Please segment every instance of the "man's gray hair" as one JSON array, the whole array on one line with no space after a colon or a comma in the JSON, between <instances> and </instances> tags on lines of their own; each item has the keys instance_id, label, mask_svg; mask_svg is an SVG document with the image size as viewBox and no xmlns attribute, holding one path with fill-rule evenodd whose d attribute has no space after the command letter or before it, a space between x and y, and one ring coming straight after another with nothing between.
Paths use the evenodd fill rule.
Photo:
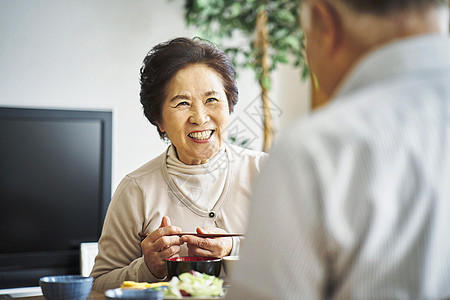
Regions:
<instances>
[{"instance_id":1,"label":"man's gray hair","mask_svg":"<svg viewBox=\"0 0 450 300\"><path fill-rule=\"evenodd\" d=\"M345 4L350 8L357 12L373 14L379 15L392 14L406 10L420 10L431 7L435 6L439 6L448 5L449 0L338 0Z\"/></svg>"}]
</instances>

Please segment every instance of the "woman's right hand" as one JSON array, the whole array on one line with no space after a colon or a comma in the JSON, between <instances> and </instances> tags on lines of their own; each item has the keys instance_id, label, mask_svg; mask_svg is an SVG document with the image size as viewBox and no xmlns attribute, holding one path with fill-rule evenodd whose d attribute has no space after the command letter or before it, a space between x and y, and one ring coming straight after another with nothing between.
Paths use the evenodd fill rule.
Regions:
<instances>
[{"instance_id":1,"label":"woman's right hand","mask_svg":"<svg viewBox=\"0 0 450 300\"><path fill-rule=\"evenodd\" d=\"M171 225L169 217L163 216L160 227L151 233L141 242L141 246L144 257L144 260L148 268L155 277L161 279L166 276L165 259L177 256L180 251L182 243L179 236L172 234L181 233L181 228Z\"/></svg>"}]
</instances>

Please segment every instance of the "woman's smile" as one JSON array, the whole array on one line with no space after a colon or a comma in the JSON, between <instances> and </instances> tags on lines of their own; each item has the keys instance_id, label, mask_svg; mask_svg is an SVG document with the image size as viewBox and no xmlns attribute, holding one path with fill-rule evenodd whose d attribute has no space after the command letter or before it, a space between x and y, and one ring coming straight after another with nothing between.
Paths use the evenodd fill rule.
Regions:
<instances>
[{"instance_id":1,"label":"woman's smile","mask_svg":"<svg viewBox=\"0 0 450 300\"><path fill-rule=\"evenodd\" d=\"M161 121L158 125L161 132L165 132L176 150L177 155L180 161L186 164L201 164L210 160L220 149L226 136L227 129L229 122L229 107L222 80L218 73L204 64L193 64L178 71L169 82L167 86L165 99L162 105Z\"/></svg>"},{"instance_id":2,"label":"woman's smile","mask_svg":"<svg viewBox=\"0 0 450 300\"><path fill-rule=\"evenodd\" d=\"M206 130L202 131L195 131L188 134L189 137L194 141L200 143L205 143L210 141L214 133L214 130Z\"/></svg>"}]
</instances>

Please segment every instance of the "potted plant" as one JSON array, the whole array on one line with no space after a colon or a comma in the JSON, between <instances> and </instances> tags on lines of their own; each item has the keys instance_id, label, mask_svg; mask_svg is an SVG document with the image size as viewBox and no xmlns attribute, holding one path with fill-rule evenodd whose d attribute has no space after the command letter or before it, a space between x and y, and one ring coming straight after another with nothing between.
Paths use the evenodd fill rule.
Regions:
<instances>
[{"instance_id":1,"label":"potted plant","mask_svg":"<svg viewBox=\"0 0 450 300\"><path fill-rule=\"evenodd\" d=\"M272 144L274 131L269 98L268 94L271 87L270 73L276 68L279 63L289 63L299 67L303 80L309 76L303 53L303 35L299 25L298 10L299 0L185 0L185 18L188 25L195 26L203 37L219 45L228 55L236 66L249 68L253 69L260 87L263 112L263 120L264 136L263 151L268 151ZM239 41L237 45L230 42Z\"/></svg>"}]
</instances>

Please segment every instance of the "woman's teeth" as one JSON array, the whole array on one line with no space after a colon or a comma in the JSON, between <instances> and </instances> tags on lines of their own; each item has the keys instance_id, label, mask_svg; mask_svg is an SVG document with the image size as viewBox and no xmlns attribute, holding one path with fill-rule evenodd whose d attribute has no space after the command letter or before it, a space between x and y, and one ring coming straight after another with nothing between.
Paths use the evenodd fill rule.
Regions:
<instances>
[{"instance_id":1,"label":"woman's teeth","mask_svg":"<svg viewBox=\"0 0 450 300\"><path fill-rule=\"evenodd\" d=\"M214 130L206 130L208 131L194 132L187 135L190 137L199 140L205 140L209 139L213 131Z\"/></svg>"}]
</instances>

